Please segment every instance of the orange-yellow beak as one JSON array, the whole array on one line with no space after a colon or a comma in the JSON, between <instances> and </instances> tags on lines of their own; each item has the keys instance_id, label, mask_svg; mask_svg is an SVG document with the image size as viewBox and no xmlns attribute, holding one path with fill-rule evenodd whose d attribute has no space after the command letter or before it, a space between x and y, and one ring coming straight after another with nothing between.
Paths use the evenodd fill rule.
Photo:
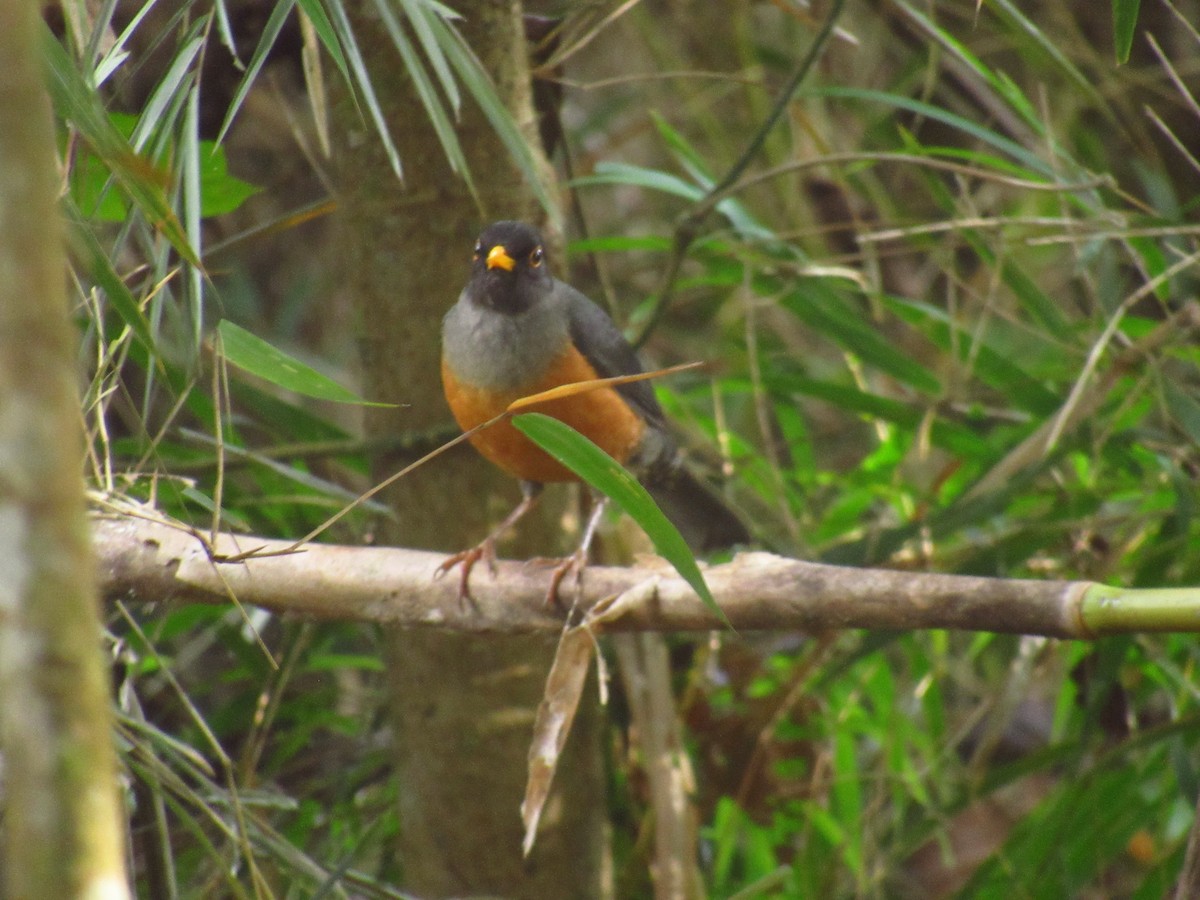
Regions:
<instances>
[{"instance_id":1,"label":"orange-yellow beak","mask_svg":"<svg viewBox=\"0 0 1200 900\"><path fill-rule=\"evenodd\" d=\"M515 261L506 251L502 245L496 245L489 250L486 259L486 265L489 270L498 267L511 272L515 267Z\"/></svg>"}]
</instances>

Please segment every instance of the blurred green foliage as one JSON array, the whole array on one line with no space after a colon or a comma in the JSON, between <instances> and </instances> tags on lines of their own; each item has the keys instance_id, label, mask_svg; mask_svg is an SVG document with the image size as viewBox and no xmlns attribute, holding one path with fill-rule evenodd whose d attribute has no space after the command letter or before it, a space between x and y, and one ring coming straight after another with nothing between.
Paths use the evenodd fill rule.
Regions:
<instances>
[{"instance_id":1,"label":"blurred green foliage","mask_svg":"<svg viewBox=\"0 0 1200 900\"><path fill-rule=\"evenodd\" d=\"M717 374L678 376L657 387L697 463L727 477L726 490L769 549L842 564L1160 586L1199 583L1200 359L1196 300L1200 130L1195 3L1090 5L892 3L851 8L782 123L688 251L670 305L657 310L656 280L674 246L673 224L736 160L818 27L806 7L785 2L693 5L688 13L648 0L602 28L589 8L569 11L563 46L581 45L567 65L566 139L585 222L558 273L612 305L633 330L657 319L644 352L653 364L715 359ZM676 642L681 708L698 783L702 867L712 896L1163 897L1179 869L1198 789L1197 642L1189 635L1143 636L1086 643L939 632L918 634L754 635ZM193 525L299 537L366 488L365 450L343 408L301 398L283 373L271 383L215 364L210 333L218 318L234 318L309 371L352 385L350 347L337 337L346 301L321 273L330 241L303 213L324 198L319 183L282 180L301 154L287 127L316 147L305 80L284 42L303 10L319 43L386 136L341 3L128 5L47 46L61 131L94 487L119 509L139 504ZM164 607L113 610L110 620L139 888L145 896L398 896L396 785L386 766L385 692L373 630L356 624L295 624L255 610ZM452 121L462 83L476 102L487 92L442 6L411 0L391 9L403 64L423 85L445 152L456 158ZM622 897L645 892L647 794L614 724L610 759L616 869ZM377 510L358 510L326 537L359 542ZM253 102L271 68L291 90ZM241 10L258 7L266 24L245 34Z\"/></svg>"}]
</instances>

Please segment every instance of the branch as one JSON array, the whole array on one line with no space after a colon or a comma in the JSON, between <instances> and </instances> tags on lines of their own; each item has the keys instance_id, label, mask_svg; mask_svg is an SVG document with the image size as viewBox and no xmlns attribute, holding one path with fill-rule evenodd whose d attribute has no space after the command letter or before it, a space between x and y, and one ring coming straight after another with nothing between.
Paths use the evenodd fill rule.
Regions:
<instances>
[{"instance_id":1,"label":"branch","mask_svg":"<svg viewBox=\"0 0 1200 900\"><path fill-rule=\"evenodd\" d=\"M221 534L210 549L202 538L176 527L131 517L95 521L94 540L104 598L140 602L243 603L319 619L357 620L480 632L561 631L562 613L544 603L550 571L528 563L501 562L494 579L480 566L473 579L475 602L459 602L456 578L435 580L434 573L446 555L416 550L309 544L300 552L280 555L294 545L286 541ZM818 630L844 628L895 630L948 628L1089 639L1105 634L1152 630L1200 631L1200 589L1123 590L1087 582L1018 580L842 567L804 562L764 553L741 553L731 562L706 569L706 581L735 630ZM588 567L576 611L583 614L612 597L640 586L647 598L602 625L608 631L696 631L724 627L685 583L667 568L640 566L630 568ZM214 561L244 555L238 562Z\"/></svg>"}]
</instances>

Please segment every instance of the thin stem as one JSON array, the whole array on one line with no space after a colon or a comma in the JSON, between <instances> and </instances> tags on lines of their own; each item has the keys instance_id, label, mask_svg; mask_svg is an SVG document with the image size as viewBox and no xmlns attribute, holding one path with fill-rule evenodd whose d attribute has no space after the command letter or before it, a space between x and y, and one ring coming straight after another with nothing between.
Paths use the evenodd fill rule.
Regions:
<instances>
[{"instance_id":1,"label":"thin stem","mask_svg":"<svg viewBox=\"0 0 1200 900\"><path fill-rule=\"evenodd\" d=\"M656 296L655 304L641 331L632 342L635 348L641 347L659 323L671 301L676 280L684 258L691 245L699 235L703 225L731 186L738 181L762 147L767 137L786 109L796 91L815 63L833 31L844 5L844 0L834 0L831 10L805 56L797 66L765 119L743 152L726 173L677 223L674 234L672 253Z\"/></svg>"}]
</instances>

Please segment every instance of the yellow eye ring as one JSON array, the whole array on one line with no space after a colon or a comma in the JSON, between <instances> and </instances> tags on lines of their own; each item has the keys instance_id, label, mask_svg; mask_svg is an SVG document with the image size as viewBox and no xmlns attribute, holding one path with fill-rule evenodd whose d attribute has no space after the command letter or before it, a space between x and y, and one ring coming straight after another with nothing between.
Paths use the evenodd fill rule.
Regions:
<instances>
[{"instance_id":1,"label":"yellow eye ring","mask_svg":"<svg viewBox=\"0 0 1200 900\"><path fill-rule=\"evenodd\" d=\"M534 268L541 266L544 258L544 252L542 247L538 246L529 254L529 264Z\"/></svg>"}]
</instances>

